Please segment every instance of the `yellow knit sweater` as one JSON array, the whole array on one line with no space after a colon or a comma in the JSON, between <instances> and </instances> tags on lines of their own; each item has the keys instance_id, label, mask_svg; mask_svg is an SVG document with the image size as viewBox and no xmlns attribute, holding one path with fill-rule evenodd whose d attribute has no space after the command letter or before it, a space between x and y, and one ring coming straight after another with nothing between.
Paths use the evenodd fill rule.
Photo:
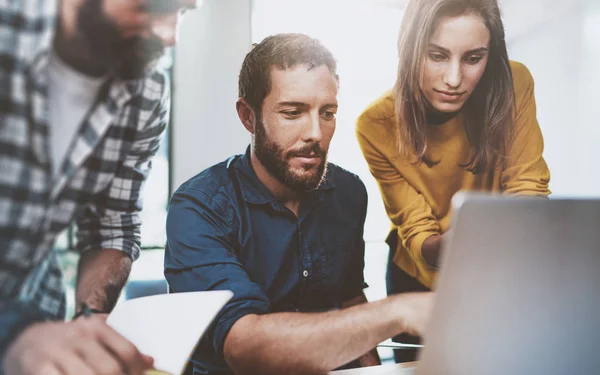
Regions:
<instances>
[{"instance_id":1,"label":"yellow knit sweater","mask_svg":"<svg viewBox=\"0 0 600 375\"><path fill-rule=\"evenodd\" d=\"M439 164L429 167L423 163L415 164L407 157L401 154L398 147L393 93L389 92L370 105L359 117L356 130L359 143L373 175L378 183L392 227L399 237L399 247L393 260L400 268L417 279L425 286L433 288L437 271L427 264L421 254L422 243L428 236L444 233L448 230L451 216L451 199L457 191L483 191L532 196L549 196L548 184L551 175L543 157L543 139L536 117L533 77L523 64L511 62L516 99L515 124L514 135L507 154L508 159L504 166L499 165L493 170L474 174L459 166L470 159L472 148L467 138L460 114L442 125L431 127L428 140L431 160L440 160Z\"/></svg>"}]
</instances>

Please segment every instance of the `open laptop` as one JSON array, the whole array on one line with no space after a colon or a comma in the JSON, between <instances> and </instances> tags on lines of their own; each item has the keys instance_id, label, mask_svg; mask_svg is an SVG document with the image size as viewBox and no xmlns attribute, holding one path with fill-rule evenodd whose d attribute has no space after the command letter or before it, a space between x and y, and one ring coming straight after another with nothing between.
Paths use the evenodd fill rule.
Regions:
<instances>
[{"instance_id":1,"label":"open laptop","mask_svg":"<svg viewBox=\"0 0 600 375\"><path fill-rule=\"evenodd\" d=\"M559 375L600 374L600 200L551 200L464 195L457 195L453 202L454 212L454 232L445 252L438 281L437 300L424 341L425 345L416 371L417 375Z\"/></svg>"}]
</instances>

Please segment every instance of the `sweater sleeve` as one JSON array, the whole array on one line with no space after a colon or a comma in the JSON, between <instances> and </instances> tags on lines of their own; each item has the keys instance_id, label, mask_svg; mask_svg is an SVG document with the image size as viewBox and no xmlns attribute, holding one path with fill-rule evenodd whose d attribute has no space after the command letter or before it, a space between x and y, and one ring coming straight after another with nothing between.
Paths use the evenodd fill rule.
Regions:
<instances>
[{"instance_id":1,"label":"sweater sleeve","mask_svg":"<svg viewBox=\"0 0 600 375\"><path fill-rule=\"evenodd\" d=\"M501 175L501 188L505 194L546 197L551 193L548 187L550 177L550 172L543 156L544 141L536 116L536 105L534 95L534 81L529 71L522 63L512 63L516 100L514 134L508 149L507 159Z\"/></svg>"},{"instance_id":2,"label":"sweater sleeve","mask_svg":"<svg viewBox=\"0 0 600 375\"><path fill-rule=\"evenodd\" d=\"M420 192L413 187L392 164L386 157L382 151L382 146L386 141L383 135L377 133L378 120L371 117L365 112L357 121L356 135L363 154L369 166L371 172L378 184L388 216L398 228L398 234L403 246L417 263L427 264L421 253L422 244L428 237L441 233L440 225L433 213L431 207Z\"/></svg>"}]
</instances>

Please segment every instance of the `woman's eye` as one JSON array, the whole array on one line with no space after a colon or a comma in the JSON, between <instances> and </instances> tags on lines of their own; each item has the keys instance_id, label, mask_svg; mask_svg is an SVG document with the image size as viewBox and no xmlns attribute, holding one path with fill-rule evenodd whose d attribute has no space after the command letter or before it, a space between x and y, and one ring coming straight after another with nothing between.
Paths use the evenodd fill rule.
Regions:
<instances>
[{"instance_id":1,"label":"woman's eye","mask_svg":"<svg viewBox=\"0 0 600 375\"><path fill-rule=\"evenodd\" d=\"M439 53L430 53L429 55L432 60L435 61L441 61L445 60L445 56Z\"/></svg>"},{"instance_id":2,"label":"woman's eye","mask_svg":"<svg viewBox=\"0 0 600 375\"><path fill-rule=\"evenodd\" d=\"M482 60L482 57L480 56L471 56L466 59L467 62L471 64L476 64Z\"/></svg>"}]
</instances>

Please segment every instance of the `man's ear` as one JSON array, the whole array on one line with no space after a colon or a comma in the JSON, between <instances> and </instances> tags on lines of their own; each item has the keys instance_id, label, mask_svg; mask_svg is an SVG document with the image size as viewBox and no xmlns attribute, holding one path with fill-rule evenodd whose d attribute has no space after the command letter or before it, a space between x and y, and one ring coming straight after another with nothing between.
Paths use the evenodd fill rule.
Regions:
<instances>
[{"instance_id":1,"label":"man's ear","mask_svg":"<svg viewBox=\"0 0 600 375\"><path fill-rule=\"evenodd\" d=\"M253 135L255 134L256 116L253 109L250 106L245 100L244 98L239 98L236 104L236 109L240 120L244 126L247 130L249 132Z\"/></svg>"}]
</instances>

